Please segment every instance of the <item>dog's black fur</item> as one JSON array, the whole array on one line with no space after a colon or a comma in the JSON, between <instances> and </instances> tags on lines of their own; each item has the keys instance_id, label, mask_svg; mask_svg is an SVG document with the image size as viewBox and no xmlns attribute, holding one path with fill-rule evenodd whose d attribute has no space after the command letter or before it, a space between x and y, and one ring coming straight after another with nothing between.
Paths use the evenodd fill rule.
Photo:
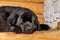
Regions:
<instances>
[{"instance_id":1,"label":"dog's black fur","mask_svg":"<svg viewBox=\"0 0 60 40\"><path fill-rule=\"evenodd\" d=\"M19 7L9 6L2 6L0 11L6 13L4 14L5 16L4 15L6 21L7 20L11 25L12 26L16 26L16 25L21 27L21 30L22 29L24 28L20 26L22 25L21 24L23 25L25 22L29 21L28 22L32 24L32 26L34 26L33 30L34 29L37 29L37 27L40 27L37 16L30 10L26 8ZM16 19L16 17L17 17L17 18ZM32 30L32 29L31 28L31 30ZM39 28L39 30L40 30L40 29ZM24 31L22 31L22 32L23 32ZM27 31L27 33L28 33L28 32Z\"/></svg>"},{"instance_id":2,"label":"dog's black fur","mask_svg":"<svg viewBox=\"0 0 60 40\"><path fill-rule=\"evenodd\" d=\"M51 28L46 24L40 24L41 28L40 26L41 29L39 30L47 30Z\"/></svg>"},{"instance_id":3,"label":"dog's black fur","mask_svg":"<svg viewBox=\"0 0 60 40\"><path fill-rule=\"evenodd\" d=\"M3 6L1 7L0 8L0 12L4 14L3 15L4 19L3 20L7 21L7 24L8 22L11 26L9 30L10 31L18 33L24 32L22 33L32 33L37 30L41 30L50 29L48 27L50 26L48 26L44 24L43 24L40 26L38 19L34 12L33 12L29 9L21 7L9 6Z\"/></svg>"},{"instance_id":4,"label":"dog's black fur","mask_svg":"<svg viewBox=\"0 0 60 40\"><path fill-rule=\"evenodd\" d=\"M35 28L37 27L33 26L33 24L29 22L25 22L23 28L23 33L33 33L33 32L37 30Z\"/></svg>"},{"instance_id":5,"label":"dog's black fur","mask_svg":"<svg viewBox=\"0 0 60 40\"><path fill-rule=\"evenodd\" d=\"M11 24L10 26L9 23L6 23L8 22L4 20L3 13L0 12L0 32L9 32Z\"/></svg>"}]
</instances>

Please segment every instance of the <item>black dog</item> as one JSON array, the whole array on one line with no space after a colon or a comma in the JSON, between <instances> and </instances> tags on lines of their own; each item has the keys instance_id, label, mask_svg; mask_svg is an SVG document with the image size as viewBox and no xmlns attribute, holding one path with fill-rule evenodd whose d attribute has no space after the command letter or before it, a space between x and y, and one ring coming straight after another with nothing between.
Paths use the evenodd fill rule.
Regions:
<instances>
[{"instance_id":1,"label":"black dog","mask_svg":"<svg viewBox=\"0 0 60 40\"><path fill-rule=\"evenodd\" d=\"M29 22L30 24L29 24L30 25L32 24L32 26L29 27L32 27L33 29L31 29L31 31L28 30L29 32L26 32L26 33L30 33L31 32L32 33L33 32L33 29L35 30L35 29L37 29L37 27L40 27L39 23L38 22L37 16L32 11L29 10L28 12L28 9L24 9L22 10L22 9L17 9L10 15L7 20L8 20L8 22L12 23L12 25L17 25L17 26L20 26L22 30L22 32L24 32L23 29L24 28L23 25L24 23ZM15 20L16 19L16 16L19 19ZM16 21L14 22L14 20ZM22 27L21 24L22 24ZM11 20L9 21L9 20ZM12 16L13 16L13 17ZM14 19L15 18L15 19ZM12 21L13 21L13 22ZM34 28L33 27L34 27ZM40 30L40 29L39 30ZM31 31L32 31L32 32Z\"/></svg>"},{"instance_id":2,"label":"black dog","mask_svg":"<svg viewBox=\"0 0 60 40\"><path fill-rule=\"evenodd\" d=\"M9 22L14 30L16 26L17 27L18 26L22 28L21 29L22 29L24 28L20 26L22 25L20 24L25 25L23 24L27 22L30 23L29 25L33 24L32 25L31 27L35 27L33 29L41 30L36 28L39 27L40 29L40 27L37 16L36 16L34 12L33 12L29 9L20 7L8 6L3 6L1 7L0 8L0 12L3 12L4 14L4 18L6 19L3 19L8 21L6 22ZM14 28L13 27L14 25ZM32 30L32 29L31 28L31 30ZM21 31L22 30L20 30L20 31ZM19 32L19 31L18 30L18 32ZM23 32L24 31L22 31L22 32ZM28 32L27 31L27 33L28 33Z\"/></svg>"},{"instance_id":3,"label":"black dog","mask_svg":"<svg viewBox=\"0 0 60 40\"><path fill-rule=\"evenodd\" d=\"M0 7L0 12L3 13L4 20L7 21L7 23L9 23L12 26L10 27L10 31L12 31L12 32L20 33L23 32L23 33L33 33L34 31L36 31L36 30L42 30L43 28L42 26L40 26L38 19L34 12L32 12L30 9L27 8L23 8L23 7L15 7L15 6L2 6L2 7ZM47 28L47 27L45 28L46 29L46 28L49 29L49 28ZM45 26L47 26L46 24ZM43 24L44 25L44 24Z\"/></svg>"}]
</instances>

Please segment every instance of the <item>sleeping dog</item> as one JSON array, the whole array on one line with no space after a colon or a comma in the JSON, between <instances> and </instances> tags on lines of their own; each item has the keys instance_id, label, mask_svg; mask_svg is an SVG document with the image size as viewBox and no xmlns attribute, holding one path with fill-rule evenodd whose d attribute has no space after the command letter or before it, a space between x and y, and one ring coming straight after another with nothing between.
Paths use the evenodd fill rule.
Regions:
<instances>
[{"instance_id":1,"label":"sleeping dog","mask_svg":"<svg viewBox=\"0 0 60 40\"><path fill-rule=\"evenodd\" d=\"M29 29L32 30L32 32L28 30L29 32L26 33L31 33L37 29L37 27L40 27L40 25L38 21L38 19L37 16L30 10L25 8L20 9L20 8L17 8L13 11L7 19L7 21L11 23L11 25L15 26L16 25L21 27L22 32L24 32L24 28L25 26L23 26L25 22L25 25L27 25L26 22L28 22L29 25L31 25L30 27L32 27L33 29ZM40 30L39 28L38 30ZM15 21L14 20L15 20ZM32 24L32 25L31 24Z\"/></svg>"},{"instance_id":2,"label":"sleeping dog","mask_svg":"<svg viewBox=\"0 0 60 40\"><path fill-rule=\"evenodd\" d=\"M22 33L20 32L27 33L32 33L37 30L42 30L43 28L43 30L48 29L49 29L49 26L44 24L41 25L40 25L37 17L33 11L27 8L20 7L10 6L3 6L1 7L0 8L0 12L4 14L3 15L4 19L2 20L4 20L12 26L9 27L9 31L17 33ZM43 25L43 27L41 26ZM45 27L46 28L44 28L44 27ZM4 29L3 28L3 30L4 30Z\"/></svg>"}]
</instances>

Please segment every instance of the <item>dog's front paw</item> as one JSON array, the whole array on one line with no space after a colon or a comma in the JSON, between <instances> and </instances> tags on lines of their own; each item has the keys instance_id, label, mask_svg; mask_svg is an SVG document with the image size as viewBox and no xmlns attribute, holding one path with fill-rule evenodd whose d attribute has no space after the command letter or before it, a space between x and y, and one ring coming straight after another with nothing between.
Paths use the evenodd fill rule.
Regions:
<instances>
[{"instance_id":1,"label":"dog's front paw","mask_svg":"<svg viewBox=\"0 0 60 40\"><path fill-rule=\"evenodd\" d=\"M14 26L10 28L10 32L15 32L13 33L20 34L22 32L20 27L14 27Z\"/></svg>"}]
</instances>

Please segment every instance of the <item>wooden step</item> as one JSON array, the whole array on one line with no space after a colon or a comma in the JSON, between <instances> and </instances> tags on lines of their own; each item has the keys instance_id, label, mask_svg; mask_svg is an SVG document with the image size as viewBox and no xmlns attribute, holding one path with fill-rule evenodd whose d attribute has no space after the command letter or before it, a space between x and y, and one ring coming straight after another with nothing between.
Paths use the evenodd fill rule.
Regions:
<instances>
[{"instance_id":1,"label":"wooden step","mask_svg":"<svg viewBox=\"0 0 60 40\"><path fill-rule=\"evenodd\" d=\"M36 14L38 18L40 24L44 24L44 18L42 14Z\"/></svg>"},{"instance_id":2,"label":"wooden step","mask_svg":"<svg viewBox=\"0 0 60 40\"><path fill-rule=\"evenodd\" d=\"M0 1L0 6L19 6L28 8L32 10L36 13L43 13L44 5L40 3L32 3L20 2L16 2L4 1Z\"/></svg>"},{"instance_id":3,"label":"wooden step","mask_svg":"<svg viewBox=\"0 0 60 40\"><path fill-rule=\"evenodd\" d=\"M8 1L19 2L28 2L39 3L43 3L45 1L43 0L0 0L1 1Z\"/></svg>"},{"instance_id":4,"label":"wooden step","mask_svg":"<svg viewBox=\"0 0 60 40\"><path fill-rule=\"evenodd\" d=\"M60 22L57 23L57 28L60 29Z\"/></svg>"}]
</instances>

